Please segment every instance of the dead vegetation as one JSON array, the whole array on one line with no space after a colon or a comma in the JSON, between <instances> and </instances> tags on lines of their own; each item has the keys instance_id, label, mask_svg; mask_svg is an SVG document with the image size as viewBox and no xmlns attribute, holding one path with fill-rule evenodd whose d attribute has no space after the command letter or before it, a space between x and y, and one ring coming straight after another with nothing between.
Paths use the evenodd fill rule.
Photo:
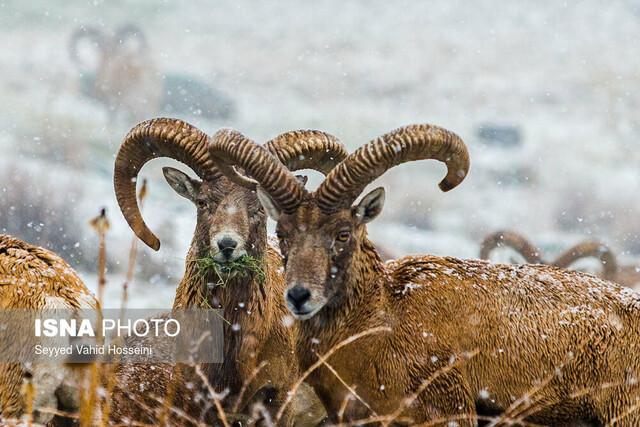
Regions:
<instances>
[{"instance_id":1,"label":"dead vegetation","mask_svg":"<svg viewBox=\"0 0 640 427\"><path fill-rule=\"evenodd\" d=\"M11 167L4 170L0 175L0 179L3 183L3 188L0 192L0 210L2 214L1 232L54 251L73 266L87 268L93 265L96 253L88 250L80 243L84 241L83 230L76 225L81 221L75 208L83 193L82 188L69 179L60 176L54 181L48 173L39 173L33 176L19 172L17 168ZM64 194L60 188L64 188Z\"/></svg>"}]
</instances>

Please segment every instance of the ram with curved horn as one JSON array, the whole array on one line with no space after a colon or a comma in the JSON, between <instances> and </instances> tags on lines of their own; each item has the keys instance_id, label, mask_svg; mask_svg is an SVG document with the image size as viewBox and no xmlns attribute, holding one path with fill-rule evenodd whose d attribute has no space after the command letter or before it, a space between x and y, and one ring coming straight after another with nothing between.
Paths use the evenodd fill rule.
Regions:
<instances>
[{"instance_id":1,"label":"ram with curved horn","mask_svg":"<svg viewBox=\"0 0 640 427\"><path fill-rule=\"evenodd\" d=\"M110 121L115 121L119 116L129 120L140 119L146 115L157 112L163 98L163 78L151 57L147 42L141 29L133 24L125 24L116 30L115 34L112 36L97 28L89 26L84 26L75 31L70 38L70 58L78 65L81 72L80 79L80 89L81 93L102 103L106 108ZM85 40L89 40L96 57L96 63L93 67L80 61L79 46Z\"/></svg>"},{"instance_id":2,"label":"ram with curved horn","mask_svg":"<svg viewBox=\"0 0 640 427\"><path fill-rule=\"evenodd\" d=\"M282 404L298 371L294 353L297 329L285 321L289 315L282 297L285 290L280 253L267 242L266 216L257 198L255 182L231 171L232 179L222 176L218 162L208 154L207 145L210 139L205 133L183 121L172 119L154 119L140 124L129 132L118 153L115 164L114 181L117 200L128 223L139 238L155 250L159 249L160 242L143 220L135 195L136 177L144 164L154 158L169 157L188 165L200 179L195 179L176 169L164 168L164 174L168 182L177 193L193 202L197 210L197 223L186 261L184 276L177 289L173 309L209 307L222 309L225 321L224 363L202 366L216 392L230 391L224 402L226 410L249 417L251 404L259 397L264 397L266 408L273 413ZM119 367L118 384L113 396L114 422L136 421L141 422L157 422L155 411L144 408L158 408L150 396L165 396L174 367L162 366L151 371L146 367L132 365ZM292 169L314 169L326 173L346 156L346 151L337 139L320 131L297 131L285 133L264 145L275 155L280 165ZM178 400L174 403L198 419L203 406L195 405L194 393L206 393L205 386L185 389L188 381L199 382L190 368L181 367L186 378L180 385L184 389L174 394ZM296 420L317 420L323 408L308 387L299 398ZM145 392L136 399L130 399L131 390L137 390L140 382L145 383ZM283 418L283 425L289 425L294 411ZM239 271L227 271L228 265L235 265ZM201 260L206 260L213 268L204 268ZM208 286L223 282L224 286ZM301 406L311 406L302 412Z\"/></svg>"},{"instance_id":3,"label":"ram with curved horn","mask_svg":"<svg viewBox=\"0 0 640 427\"><path fill-rule=\"evenodd\" d=\"M69 42L69 55L72 62L82 70L86 70L91 65L82 62L79 52L79 45L85 40L89 42L92 49L97 51L100 55L100 56L104 54L103 50L105 49L108 43L106 35L102 31L95 27L89 26L81 26L74 31L70 37Z\"/></svg>"},{"instance_id":4,"label":"ram with curved horn","mask_svg":"<svg viewBox=\"0 0 640 427\"><path fill-rule=\"evenodd\" d=\"M640 285L640 267L631 265L620 265L612 249L603 243L595 241L585 241L574 246L564 252L553 261L552 265L562 268L569 268L580 259L587 258L597 258L602 265L602 272L598 275L604 279L615 282L633 289L637 289Z\"/></svg>"},{"instance_id":5,"label":"ram with curved horn","mask_svg":"<svg viewBox=\"0 0 640 427\"><path fill-rule=\"evenodd\" d=\"M501 247L508 247L514 250L523 257L526 262L530 264L542 264L543 262L541 258L539 249L522 235L516 232L507 230L502 230L490 234L486 236L482 243L479 255L480 259L489 260L491 252L495 249Z\"/></svg>"},{"instance_id":6,"label":"ram with curved horn","mask_svg":"<svg viewBox=\"0 0 640 427\"><path fill-rule=\"evenodd\" d=\"M436 159L446 164L448 171L439 188L447 192L465 179L470 163L465 143L453 133L435 126L415 125L395 130L361 147L330 172L316 192L308 192L272 155L254 144L224 132L216 135L209 149L212 156L240 169L257 181L265 209L277 222L277 232L285 259L286 301L291 312L299 321L298 355L301 369L316 368L308 378L335 422L343 419L355 424L378 420L383 423L475 426L479 419L491 418L494 426L503 423L570 425L581 422L630 426L640 424L640 415L634 410L640 397L638 382L628 380L640 371L640 297L614 284L584 274L542 265L518 266L435 256L412 256L383 264L367 236L366 224L381 214L385 191L379 187L355 202L365 187L390 168L408 161ZM330 352L327 359L320 363L317 356Z\"/></svg>"},{"instance_id":7,"label":"ram with curved horn","mask_svg":"<svg viewBox=\"0 0 640 427\"><path fill-rule=\"evenodd\" d=\"M498 231L487 236L481 245L480 258L488 260L492 251L496 248L502 246L509 246L523 256L527 263L536 264L548 264L561 268L568 269L580 259L589 258L597 258L602 265L602 272L597 275L604 279L635 289L640 283L640 274L636 266L619 266L616 257L611 248L600 242L588 240L569 248L552 261L546 261L541 257L539 249L520 234L512 231Z\"/></svg>"},{"instance_id":8,"label":"ram with curved horn","mask_svg":"<svg viewBox=\"0 0 640 427\"><path fill-rule=\"evenodd\" d=\"M171 72L161 72L155 61L148 41L141 28L130 23L121 26L111 35L96 27L82 26L72 33L69 44L70 58L80 70L80 92L87 97L95 99L105 106L110 120L114 121L120 117L130 121L138 120L148 115L163 112L169 114L188 114L201 116L208 119L229 119L235 112L234 103L228 96L195 76ZM82 61L79 52L82 44L88 41L97 62L94 67Z\"/></svg>"}]
</instances>

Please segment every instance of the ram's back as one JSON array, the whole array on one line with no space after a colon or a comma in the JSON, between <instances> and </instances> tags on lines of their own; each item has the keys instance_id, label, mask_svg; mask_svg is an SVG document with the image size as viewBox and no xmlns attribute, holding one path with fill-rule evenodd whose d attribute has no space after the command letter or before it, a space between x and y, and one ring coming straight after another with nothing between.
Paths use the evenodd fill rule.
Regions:
<instances>
[{"instance_id":1,"label":"ram's back","mask_svg":"<svg viewBox=\"0 0 640 427\"><path fill-rule=\"evenodd\" d=\"M75 271L61 258L54 253L46 249L32 245L7 235L0 235L0 308L22 308L27 309L34 308L39 309L46 308L97 308L97 303Z\"/></svg>"},{"instance_id":2,"label":"ram's back","mask_svg":"<svg viewBox=\"0 0 640 427\"><path fill-rule=\"evenodd\" d=\"M450 356L477 353L467 362L462 364L473 392L486 395L503 407L508 407L513 401L542 382L550 398L563 399L572 394L588 400L594 391L605 394L617 387L630 387L637 391L637 379L640 374L640 295L629 289L582 272L568 271L545 265L524 265L492 264L484 261L426 256L404 258L388 264L391 285L388 289L396 324L402 325L399 341L412 343L410 363L424 364L426 360L447 360Z\"/></svg>"}]
</instances>

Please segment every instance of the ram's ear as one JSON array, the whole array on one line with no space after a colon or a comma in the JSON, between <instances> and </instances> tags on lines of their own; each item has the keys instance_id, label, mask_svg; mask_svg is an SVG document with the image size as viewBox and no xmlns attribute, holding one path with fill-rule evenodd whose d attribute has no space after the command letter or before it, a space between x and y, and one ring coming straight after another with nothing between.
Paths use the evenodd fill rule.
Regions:
<instances>
[{"instance_id":1,"label":"ram's ear","mask_svg":"<svg viewBox=\"0 0 640 427\"><path fill-rule=\"evenodd\" d=\"M278 221L280 217L281 213L280 209L268 194L268 193L263 190L259 185L257 188L257 195L260 202L267 213L274 221Z\"/></svg>"},{"instance_id":2,"label":"ram's ear","mask_svg":"<svg viewBox=\"0 0 640 427\"><path fill-rule=\"evenodd\" d=\"M376 218L381 212L383 208L385 200L385 192L384 188L380 187L373 190L365 196L362 199L353 210L353 214L357 222L361 224L365 224Z\"/></svg>"},{"instance_id":3,"label":"ram's ear","mask_svg":"<svg viewBox=\"0 0 640 427\"><path fill-rule=\"evenodd\" d=\"M308 181L308 177L304 175L296 175L295 177L302 185L304 187Z\"/></svg>"},{"instance_id":4,"label":"ram's ear","mask_svg":"<svg viewBox=\"0 0 640 427\"><path fill-rule=\"evenodd\" d=\"M196 179L193 179L183 172L177 169L170 167L164 167L162 170L166 180L173 189L180 195L194 202L200 190L202 182Z\"/></svg>"}]
</instances>

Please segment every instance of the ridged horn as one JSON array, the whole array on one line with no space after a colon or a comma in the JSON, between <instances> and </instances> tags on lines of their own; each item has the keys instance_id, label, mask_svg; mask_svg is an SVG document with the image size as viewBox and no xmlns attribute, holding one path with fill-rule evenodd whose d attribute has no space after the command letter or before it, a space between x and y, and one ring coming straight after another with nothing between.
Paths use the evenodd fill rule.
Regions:
<instances>
[{"instance_id":1,"label":"ridged horn","mask_svg":"<svg viewBox=\"0 0 640 427\"><path fill-rule=\"evenodd\" d=\"M294 171L302 169L312 169L327 175L331 170L348 156L348 152L342 143L335 137L327 133L316 130L297 130L284 133L269 141L263 147L281 161L290 171Z\"/></svg>"},{"instance_id":2,"label":"ridged horn","mask_svg":"<svg viewBox=\"0 0 640 427\"><path fill-rule=\"evenodd\" d=\"M128 23L123 25L119 27L114 36L116 47L123 45L126 40L131 39L135 39L139 41L138 51L142 52L148 47L148 43L143 31L140 27L132 23Z\"/></svg>"},{"instance_id":3,"label":"ridged horn","mask_svg":"<svg viewBox=\"0 0 640 427\"><path fill-rule=\"evenodd\" d=\"M143 165L154 158L163 157L171 158L186 164L203 180L214 179L222 175L210 157L207 150L209 138L206 134L195 127L179 119L159 118L142 122L131 129L124 139L116 157L114 171L114 185L116 197L121 210L127 222L136 235L151 248L158 250L160 246L160 241L151 231L143 220L136 196L136 180L139 172Z\"/></svg>"},{"instance_id":4,"label":"ridged horn","mask_svg":"<svg viewBox=\"0 0 640 427\"><path fill-rule=\"evenodd\" d=\"M598 258L603 266L603 278L611 280L616 276L618 268L616 258L611 249L607 246L599 242L591 241L585 241L563 252L552 264L560 268L567 268L578 260L583 258L594 257Z\"/></svg>"},{"instance_id":5,"label":"ridged horn","mask_svg":"<svg viewBox=\"0 0 640 427\"><path fill-rule=\"evenodd\" d=\"M440 127L429 125L410 125L390 132L366 144L351 154L340 164L332 170L316 192L319 207L326 213L330 213L340 208L350 206L361 193L367 185L393 167L406 162L419 160L434 159L445 163L449 171L438 187L443 191L449 191L461 183L468 173L470 163L468 151L464 143L456 134Z\"/></svg>"},{"instance_id":6,"label":"ridged horn","mask_svg":"<svg viewBox=\"0 0 640 427\"><path fill-rule=\"evenodd\" d=\"M221 129L213 136L209 145L209 152L211 157L218 161L221 171L230 178L232 174L237 173L232 167L236 166L242 168L245 174L253 178L271 197L276 204L286 213L293 213L302 200L305 191L302 185L282 162L264 148L235 130L227 129Z\"/></svg>"},{"instance_id":7,"label":"ridged horn","mask_svg":"<svg viewBox=\"0 0 640 427\"><path fill-rule=\"evenodd\" d=\"M78 45L81 40L87 39L95 44L99 50L104 50L106 41L104 33L95 27L89 26L81 26L73 32L69 40L69 51L70 59L76 64L82 67L86 64L82 64L78 54Z\"/></svg>"},{"instance_id":8,"label":"ridged horn","mask_svg":"<svg viewBox=\"0 0 640 427\"><path fill-rule=\"evenodd\" d=\"M523 256L527 263L534 264L541 264L543 262L538 249L522 235L512 231L498 231L486 236L482 243L480 253L480 258L483 259L488 260L491 252L497 247L508 246Z\"/></svg>"}]
</instances>

